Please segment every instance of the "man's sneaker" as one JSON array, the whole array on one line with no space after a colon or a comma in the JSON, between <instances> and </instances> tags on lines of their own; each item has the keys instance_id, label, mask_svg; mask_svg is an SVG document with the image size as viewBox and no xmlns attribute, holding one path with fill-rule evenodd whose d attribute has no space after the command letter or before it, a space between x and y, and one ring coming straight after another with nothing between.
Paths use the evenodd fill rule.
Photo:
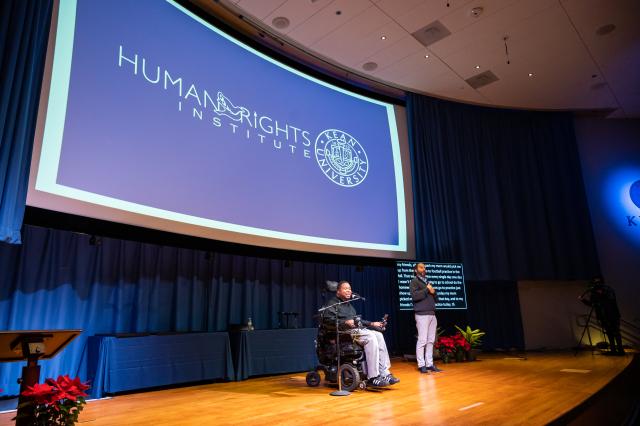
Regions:
<instances>
[{"instance_id":1,"label":"man's sneaker","mask_svg":"<svg viewBox=\"0 0 640 426\"><path fill-rule=\"evenodd\" d=\"M385 387L389 386L389 382L386 378L381 376L379 376L372 378L368 379L368 384L373 386L376 387Z\"/></svg>"},{"instance_id":2,"label":"man's sneaker","mask_svg":"<svg viewBox=\"0 0 640 426\"><path fill-rule=\"evenodd\" d=\"M421 366L423 367L419 367L418 370L422 373L428 373L426 374L430 373L430 370L425 366Z\"/></svg>"},{"instance_id":3,"label":"man's sneaker","mask_svg":"<svg viewBox=\"0 0 640 426\"><path fill-rule=\"evenodd\" d=\"M433 365L429 367L425 367L430 371L437 372L441 372L444 370L439 369L437 366Z\"/></svg>"},{"instance_id":4,"label":"man's sneaker","mask_svg":"<svg viewBox=\"0 0 640 426\"><path fill-rule=\"evenodd\" d=\"M389 374L384 378L390 383L388 384L392 385L396 384L400 382L400 379L397 378L391 374Z\"/></svg>"}]
</instances>

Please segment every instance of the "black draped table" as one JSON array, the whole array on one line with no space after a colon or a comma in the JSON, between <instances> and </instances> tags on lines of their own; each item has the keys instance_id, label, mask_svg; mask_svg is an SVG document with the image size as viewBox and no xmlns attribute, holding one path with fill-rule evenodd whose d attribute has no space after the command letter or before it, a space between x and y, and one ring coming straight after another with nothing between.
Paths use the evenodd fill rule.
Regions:
<instances>
[{"instance_id":1,"label":"black draped table","mask_svg":"<svg viewBox=\"0 0 640 426\"><path fill-rule=\"evenodd\" d=\"M236 373L236 380L244 380L252 376L287 373L304 371L314 369L318 363L315 348L315 339L317 335L317 328L303 328L297 329L261 330L232 332L230 335Z\"/></svg>"},{"instance_id":2,"label":"black draped table","mask_svg":"<svg viewBox=\"0 0 640 426\"><path fill-rule=\"evenodd\" d=\"M133 336L101 335L90 337L90 368L95 373L92 383L91 396L98 398L107 393L113 393L191 382L221 379L234 380L234 370L228 332L213 332L211 333L191 333Z\"/></svg>"}]
</instances>

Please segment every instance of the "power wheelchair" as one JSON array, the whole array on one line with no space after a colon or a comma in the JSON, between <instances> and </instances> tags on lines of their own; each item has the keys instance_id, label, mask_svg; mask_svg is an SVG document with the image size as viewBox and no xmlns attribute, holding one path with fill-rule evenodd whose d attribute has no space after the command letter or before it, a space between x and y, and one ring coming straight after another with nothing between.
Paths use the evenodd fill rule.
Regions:
<instances>
[{"instance_id":1,"label":"power wheelchair","mask_svg":"<svg viewBox=\"0 0 640 426\"><path fill-rule=\"evenodd\" d=\"M335 326L321 319L318 328L318 334L315 342L317 355L319 363L315 370L307 373L306 382L308 386L317 387L321 382L321 371L324 375L325 381L331 384L337 384L338 375L337 348L340 347L340 363L341 385L342 389L350 392L356 389L367 389L366 362L363 347L365 343L359 341L357 333L346 331L339 331L339 346L336 344L336 335Z\"/></svg>"}]
</instances>

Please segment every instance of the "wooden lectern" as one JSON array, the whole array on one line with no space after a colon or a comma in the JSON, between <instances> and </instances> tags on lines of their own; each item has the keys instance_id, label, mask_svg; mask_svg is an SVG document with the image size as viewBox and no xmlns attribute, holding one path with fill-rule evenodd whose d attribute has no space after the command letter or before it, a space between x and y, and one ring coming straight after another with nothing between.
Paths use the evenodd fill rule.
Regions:
<instances>
[{"instance_id":1,"label":"wooden lectern","mask_svg":"<svg viewBox=\"0 0 640 426\"><path fill-rule=\"evenodd\" d=\"M39 330L37 331L0 331L0 362L13 362L26 360L27 364L22 370L22 377L17 381L21 384L16 426L20 426L29 422L30 409L20 408L25 399L22 395L23 391L39 382L40 370L38 359L50 359L54 357L69 343L80 334L82 330Z\"/></svg>"}]
</instances>

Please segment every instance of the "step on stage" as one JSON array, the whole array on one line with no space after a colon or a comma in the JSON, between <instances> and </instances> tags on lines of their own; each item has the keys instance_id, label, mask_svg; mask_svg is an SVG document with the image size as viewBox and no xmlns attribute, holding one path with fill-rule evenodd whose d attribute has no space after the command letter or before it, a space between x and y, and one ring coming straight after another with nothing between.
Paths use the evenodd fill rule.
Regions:
<instances>
[{"instance_id":1,"label":"step on stage","mask_svg":"<svg viewBox=\"0 0 640 426\"><path fill-rule=\"evenodd\" d=\"M402 382L388 389L357 391L346 397L335 397L328 395L333 389L322 384L314 389L306 385L304 373L255 378L240 382L217 383L116 396L112 398L89 402L80 416L80 425L169 425L246 424L323 425L332 423L361 425L376 424L392 425L423 424L544 424L560 419L562 423L570 419L572 413L594 400L608 383L607 389L626 375L635 374L637 360L632 363L633 355L611 357L583 352L576 357L571 353L533 353L525 359L506 355L482 354L477 362L439 365L445 372L420 375L413 364L400 359L392 359L392 371ZM0 425L10 425L14 413L0 414Z\"/></svg>"}]
</instances>

